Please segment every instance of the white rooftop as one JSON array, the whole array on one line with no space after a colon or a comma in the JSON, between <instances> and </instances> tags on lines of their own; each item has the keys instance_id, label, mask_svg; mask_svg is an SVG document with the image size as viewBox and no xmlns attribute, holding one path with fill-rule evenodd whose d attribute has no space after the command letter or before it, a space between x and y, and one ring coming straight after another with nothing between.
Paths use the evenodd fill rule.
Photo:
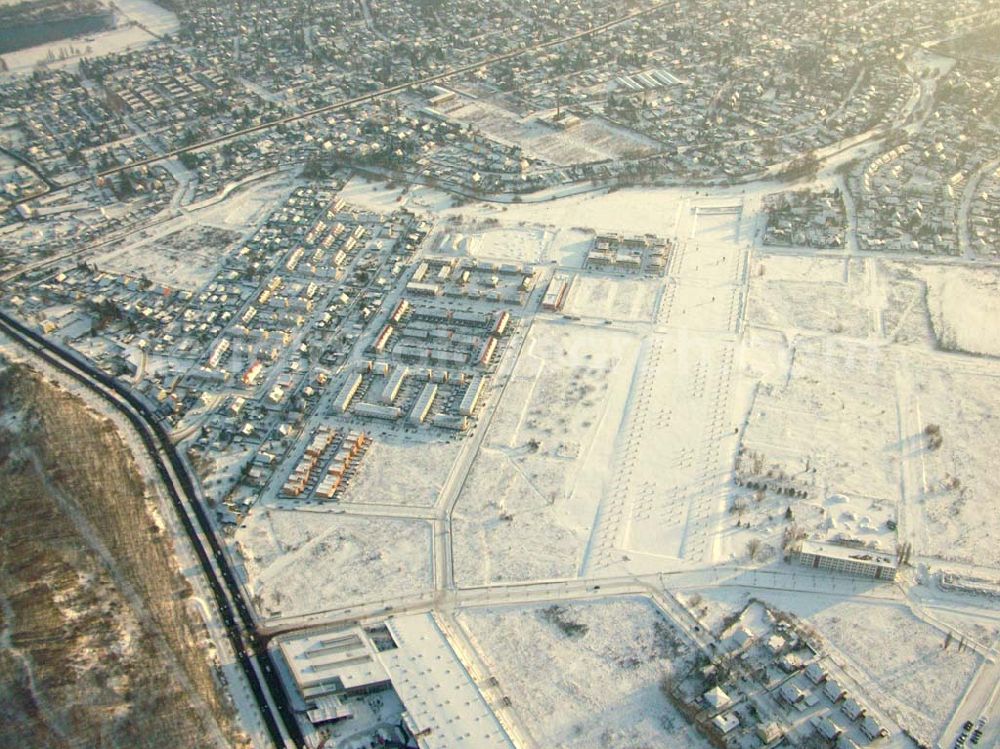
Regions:
<instances>
[{"instance_id":1,"label":"white rooftop","mask_svg":"<svg viewBox=\"0 0 1000 749\"><path fill-rule=\"evenodd\" d=\"M892 569L896 569L896 558L893 554L864 547L853 547L836 544L805 540L802 544L801 549L802 553L810 554L855 561L862 561Z\"/></svg>"},{"instance_id":2,"label":"white rooftop","mask_svg":"<svg viewBox=\"0 0 1000 749\"><path fill-rule=\"evenodd\" d=\"M309 637L281 640L279 646L300 690L306 698L332 691L346 690L389 681L389 676L360 626L349 629L329 632Z\"/></svg>"},{"instance_id":3,"label":"white rooftop","mask_svg":"<svg viewBox=\"0 0 1000 749\"><path fill-rule=\"evenodd\" d=\"M398 647L378 652L361 626L291 639L279 639L279 646L304 697L316 705L316 715L337 714L340 700L326 698L338 692L390 681L405 709L404 719L422 749L514 749L513 745L430 613L393 618L385 623Z\"/></svg>"},{"instance_id":4,"label":"white rooftop","mask_svg":"<svg viewBox=\"0 0 1000 749\"><path fill-rule=\"evenodd\" d=\"M387 623L399 649L385 651L379 654L390 673L393 686L407 710L407 724L415 734L421 734L420 745L429 749L451 749L455 747L468 747L478 749L513 749L513 745L473 682L430 613L396 618Z\"/></svg>"}]
</instances>

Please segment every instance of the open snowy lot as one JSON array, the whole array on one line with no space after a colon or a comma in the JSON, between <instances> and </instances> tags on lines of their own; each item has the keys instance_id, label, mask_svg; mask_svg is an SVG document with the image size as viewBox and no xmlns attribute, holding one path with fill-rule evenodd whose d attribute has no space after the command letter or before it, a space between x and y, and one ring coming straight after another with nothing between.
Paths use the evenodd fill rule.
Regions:
<instances>
[{"instance_id":1,"label":"open snowy lot","mask_svg":"<svg viewBox=\"0 0 1000 749\"><path fill-rule=\"evenodd\" d=\"M454 248L456 239L469 239L460 252L488 261L528 263L541 264L553 262L560 266L582 267L588 253L593 246L594 232L578 228L563 228L526 222L509 223L501 222L495 224L477 221L470 223L460 223L454 228L442 231L437 253L446 254Z\"/></svg>"},{"instance_id":2,"label":"open snowy lot","mask_svg":"<svg viewBox=\"0 0 1000 749\"><path fill-rule=\"evenodd\" d=\"M255 176L227 186L219 196L210 198L188 207L189 211L199 223L221 229L245 232L261 223L276 205L284 201L299 182L290 175L279 172L261 177Z\"/></svg>"},{"instance_id":3,"label":"open snowy lot","mask_svg":"<svg viewBox=\"0 0 1000 749\"><path fill-rule=\"evenodd\" d=\"M602 189L542 202L526 202L513 204L471 203L455 206L451 195L432 188L388 188L384 182L371 181L355 176L348 182L342 194L347 202L374 210L386 211L406 207L417 212L432 214L441 222L457 217L465 221L479 221L493 219L505 226L532 224L547 226L579 228L635 234L651 233L661 236L675 236L683 209L690 206L690 193L675 189L621 189L610 192Z\"/></svg>"},{"instance_id":4,"label":"open snowy lot","mask_svg":"<svg viewBox=\"0 0 1000 749\"><path fill-rule=\"evenodd\" d=\"M632 334L560 322L535 322L459 500L454 513L455 575L464 585L503 579L524 579L575 575L579 567L599 502L608 490L616 435L632 379L639 342Z\"/></svg>"},{"instance_id":5,"label":"open snowy lot","mask_svg":"<svg viewBox=\"0 0 1000 749\"><path fill-rule=\"evenodd\" d=\"M81 57L92 58L133 49L153 43L157 36L175 33L180 26L176 14L150 0L117 0L114 4L117 11L115 28L93 34L56 41L8 53L2 56L10 74L29 74L36 64L48 62L50 51L57 61L52 64L58 67L75 65ZM60 50L70 51L75 49L80 52L71 54L64 60L60 60Z\"/></svg>"},{"instance_id":6,"label":"open snowy lot","mask_svg":"<svg viewBox=\"0 0 1000 749\"><path fill-rule=\"evenodd\" d=\"M444 442L418 442L394 440L392 436L384 436L374 441L368 449L357 472L340 498L340 502L349 505L353 503L363 504L432 507L437 499L460 448L460 443Z\"/></svg>"},{"instance_id":7,"label":"open snowy lot","mask_svg":"<svg viewBox=\"0 0 1000 749\"><path fill-rule=\"evenodd\" d=\"M883 348L829 338L800 338L788 353L791 360L785 381L766 383L758 387L741 445L743 453L741 478L768 485L765 501L780 488L790 487L808 494L806 498L779 497L779 502L747 500L744 519L768 535L766 519L790 506L804 528L828 538L843 537L878 543L891 550L895 542L885 523L895 518L899 492L899 438L894 377L895 359ZM773 355L773 349L765 343L765 355Z\"/></svg>"},{"instance_id":8,"label":"open snowy lot","mask_svg":"<svg viewBox=\"0 0 1000 749\"><path fill-rule=\"evenodd\" d=\"M541 263L545 261L546 250L552 240L552 231L545 228L534 226L519 226L515 227L488 228L468 234L471 244L471 254L484 259L511 262ZM457 234L453 234L446 238L453 241Z\"/></svg>"},{"instance_id":9,"label":"open snowy lot","mask_svg":"<svg viewBox=\"0 0 1000 749\"><path fill-rule=\"evenodd\" d=\"M585 262L587 254L593 245L594 233L589 231L573 228L561 228L556 231L548 251L547 259L561 266L581 267Z\"/></svg>"},{"instance_id":10,"label":"open snowy lot","mask_svg":"<svg viewBox=\"0 0 1000 749\"><path fill-rule=\"evenodd\" d=\"M558 165L566 165L617 158L625 158L646 155L661 150L658 143L633 131L619 127L599 117L588 118L567 129L562 129L546 123L533 113L523 117L483 99L469 99L448 111L450 118L472 125L489 137L503 143L520 146L528 156L549 161Z\"/></svg>"},{"instance_id":11,"label":"open snowy lot","mask_svg":"<svg viewBox=\"0 0 1000 749\"><path fill-rule=\"evenodd\" d=\"M1000 270L983 268L973 269L926 265L918 267L917 272L927 283L927 301L935 333L941 348L1000 357L1000 326L996 325L1000 317Z\"/></svg>"},{"instance_id":12,"label":"open snowy lot","mask_svg":"<svg viewBox=\"0 0 1000 749\"><path fill-rule=\"evenodd\" d=\"M576 277L566 302L564 310L567 314L620 321L648 322L653 319L658 297L663 287L662 281L641 279L636 280L586 275L581 274Z\"/></svg>"},{"instance_id":13,"label":"open snowy lot","mask_svg":"<svg viewBox=\"0 0 1000 749\"><path fill-rule=\"evenodd\" d=\"M660 569L667 558L703 561L714 556L713 538L728 487L728 471L735 442L731 408L732 346L723 341L671 333L654 335L644 347L626 418L618 437L614 473L614 488L602 508L599 533L595 540L592 563L600 568L620 559L619 549L646 554Z\"/></svg>"},{"instance_id":14,"label":"open snowy lot","mask_svg":"<svg viewBox=\"0 0 1000 749\"><path fill-rule=\"evenodd\" d=\"M1000 476L996 464L996 446L1000 441L1000 366L993 360L949 361L956 357L926 354L913 357L901 374L901 386L904 392L901 404L905 409L902 450L908 458L904 481L910 500L907 517L914 536L914 545L925 553L955 560L995 566L1000 564L1000 513L996 513L996 499L1000 494ZM935 448L927 436L928 426L940 428L940 446Z\"/></svg>"},{"instance_id":15,"label":"open snowy lot","mask_svg":"<svg viewBox=\"0 0 1000 749\"><path fill-rule=\"evenodd\" d=\"M265 509L250 513L236 535L237 544L242 552L251 590L265 616L291 616L347 606L357 601L388 600L415 594L432 588L430 554L431 526L423 521L359 517Z\"/></svg>"},{"instance_id":16,"label":"open snowy lot","mask_svg":"<svg viewBox=\"0 0 1000 749\"><path fill-rule=\"evenodd\" d=\"M935 338L927 304L927 284L922 280L912 264L900 263L884 263L879 266L884 269L887 279L885 287L886 299L882 317L884 334L888 340L898 343L933 346Z\"/></svg>"},{"instance_id":17,"label":"open snowy lot","mask_svg":"<svg viewBox=\"0 0 1000 749\"><path fill-rule=\"evenodd\" d=\"M871 327L871 303L867 295L871 281L865 271L867 260L807 258L759 255L751 265L748 324L782 330L802 330L841 334L854 337L866 337Z\"/></svg>"},{"instance_id":18,"label":"open snowy lot","mask_svg":"<svg viewBox=\"0 0 1000 749\"><path fill-rule=\"evenodd\" d=\"M143 276L169 287L190 290L197 290L214 276L227 249L240 238L240 234L226 230L195 225L171 223L172 233L159 234L146 240L128 244L99 257L96 262L103 269L136 277Z\"/></svg>"},{"instance_id":19,"label":"open snowy lot","mask_svg":"<svg viewBox=\"0 0 1000 749\"><path fill-rule=\"evenodd\" d=\"M696 749L708 745L659 692L659 681L690 651L681 634L645 599L609 599L601 602L571 603L523 608L476 609L465 611L458 617L537 745L553 749L607 749L637 749L651 746Z\"/></svg>"}]
</instances>

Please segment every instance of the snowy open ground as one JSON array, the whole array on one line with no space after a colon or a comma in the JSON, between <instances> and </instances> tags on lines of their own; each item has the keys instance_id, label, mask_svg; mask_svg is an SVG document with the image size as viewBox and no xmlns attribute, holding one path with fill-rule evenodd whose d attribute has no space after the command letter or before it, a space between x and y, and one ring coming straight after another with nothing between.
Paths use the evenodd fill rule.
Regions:
<instances>
[{"instance_id":1,"label":"snowy open ground","mask_svg":"<svg viewBox=\"0 0 1000 749\"><path fill-rule=\"evenodd\" d=\"M214 277L226 252L240 237L240 233L209 227L186 224L181 221L169 223L171 233L159 233L145 241L126 243L123 248L98 256L95 261L101 269L136 276L145 276L151 280L172 288L195 290Z\"/></svg>"},{"instance_id":2,"label":"snowy open ground","mask_svg":"<svg viewBox=\"0 0 1000 749\"><path fill-rule=\"evenodd\" d=\"M749 324L781 330L805 330L830 333L840 333L855 337L866 337L870 326L869 310L866 304L865 289L864 260L775 257L760 258L751 269Z\"/></svg>"},{"instance_id":3,"label":"snowy open ground","mask_svg":"<svg viewBox=\"0 0 1000 749\"><path fill-rule=\"evenodd\" d=\"M606 277L579 275L574 282L564 308L567 314L608 319L620 321L652 321L658 296L662 291L662 283L654 280L646 280L616 279L610 282Z\"/></svg>"},{"instance_id":4,"label":"snowy open ground","mask_svg":"<svg viewBox=\"0 0 1000 749\"><path fill-rule=\"evenodd\" d=\"M608 489L607 470L634 369L638 345L637 338L601 329L555 321L534 323L527 342L455 510L456 576L464 582L475 583L501 579L525 579L574 576L579 567L597 507Z\"/></svg>"},{"instance_id":5,"label":"snowy open ground","mask_svg":"<svg viewBox=\"0 0 1000 749\"><path fill-rule=\"evenodd\" d=\"M421 444L377 440L369 448L355 476L339 500L344 503L430 507L435 504L458 452L458 444L445 442L430 442Z\"/></svg>"},{"instance_id":6,"label":"snowy open ground","mask_svg":"<svg viewBox=\"0 0 1000 749\"><path fill-rule=\"evenodd\" d=\"M371 600L373 592L382 600L412 595L431 588L430 557L430 526L423 521L357 517L267 509L251 514L236 536L236 543L246 551L244 558L253 594L260 597L262 611L270 615L291 616L345 606L357 601Z\"/></svg>"},{"instance_id":7,"label":"snowy open ground","mask_svg":"<svg viewBox=\"0 0 1000 749\"><path fill-rule=\"evenodd\" d=\"M974 269L924 266L919 269L919 275L927 283L928 297L927 301L935 332L942 348L977 354L1000 356L1000 326L996 325L1000 317L1000 272L996 269Z\"/></svg>"},{"instance_id":8,"label":"snowy open ground","mask_svg":"<svg viewBox=\"0 0 1000 749\"><path fill-rule=\"evenodd\" d=\"M914 500L909 507L908 521L916 534L915 546L929 555L995 567L1000 566L1000 514L995 507L1000 488L996 445L1000 444L1000 412L998 406L1000 387L1000 370L993 361L951 362L949 356L926 355L913 357L901 373L908 396L906 403L911 418L904 447L913 457L915 471L908 475ZM930 423L941 427L942 445L936 450L927 450L923 430Z\"/></svg>"},{"instance_id":9,"label":"snowy open ground","mask_svg":"<svg viewBox=\"0 0 1000 749\"><path fill-rule=\"evenodd\" d=\"M675 648L676 629L647 601L642 599L610 599L602 602L561 604L560 620L587 628L585 634L569 635L545 617L544 607L475 609L462 613L459 620L481 652L505 693L509 696L537 746L582 749L598 748L635 749L647 746L674 746L695 749L708 745L680 716L658 689L660 680L684 655Z\"/></svg>"},{"instance_id":10,"label":"snowy open ground","mask_svg":"<svg viewBox=\"0 0 1000 749\"><path fill-rule=\"evenodd\" d=\"M527 156L546 160L558 165L570 165L578 163L647 155L661 150L661 146L655 141L597 117L588 118L567 129L560 129L541 120L538 115L532 114L523 117L483 99L468 99L448 111L448 115L455 120L472 125L489 137L503 143L520 146Z\"/></svg>"},{"instance_id":11,"label":"snowy open ground","mask_svg":"<svg viewBox=\"0 0 1000 749\"><path fill-rule=\"evenodd\" d=\"M282 202L299 183L293 176L280 172L273 174L269 173L259 178L250 178L226 187L219 197L210 198L188 207L188 211L197 223L235 231L246 231L262 222L274 207Z\"/></svg>"}]
</instances>

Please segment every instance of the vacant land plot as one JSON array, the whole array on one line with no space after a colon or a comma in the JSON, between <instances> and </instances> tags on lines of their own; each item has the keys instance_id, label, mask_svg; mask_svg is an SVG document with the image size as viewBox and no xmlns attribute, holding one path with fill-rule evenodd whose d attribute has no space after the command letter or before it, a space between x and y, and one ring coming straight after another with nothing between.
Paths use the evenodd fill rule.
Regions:
<instances>
[{"instance_id":1,"label":"vacant land plot","mask_svg":"<svg viewBox=\"0 0 1000 749\"><path fill-rule=\"evenodd\" d=\"M798 330L837 333L855 337L866 337L872 325L868 288L869 279L864 271L863 260L825 260L766 256L758 258L751 266L751 280L748 317L748 324L783 330Z\"/></svg>"},{"instance_id":2,"label":"vacant land plot","mask_svg":"<svg viewBox=\"0 0 1000 749\"><path fill-rule=\"evenodd\" d=\"M542 228L530 227L495 228L478 235L474 235L474 254L483 258L522 262L539 263L544 261L545 251L553 237L550 232Z\"/></svg>"},{"instance_id":3,"label":"vacant land plot","mask_svg":"<svg viewBox=\"0 0 1000 749\"><path fill-rule=\"evenodd\" d=\"M905 370L912 398L908 404L917 418L910 421L904 449L912 455L916 469L912 474L912 521L916 538L915 545L943 558L993 565L1000 565L1000 515L989 509L1000 492L1000 474L996 466L996 447L1000 437L1000 366L989 360L962 365L946 364L928 357L914 357ZM938 430L939 442L931 440L927 427Z\"/></svg>"},{"instance_id":4,"label":"vacant land plot","mask_svg":"<svg viewBox=\"0 0 1000 749\"><path fill-rule=\"evenodd\" d=\"M456 577L469 584L502 579L561 576L575 573L593 524L595 511L609 486L614 443L631 383L639 341L631 335L559 322L534 324L507 389L455 509L454 525Z\"/></svg>"},{"instance_id":5,"label":"vacant land plot","mask_svg":"<svg viewBox=\"0 0 1000 749\"><path fill-rule=\"evenodd\" d=\"M676 629L645 599L628 599L589 603L567 603L521 609L507 608L465 611L458 617L538 746L581 749L612 747L679 746L695 748L707 745L660 693L659 684L664 674L683 669L682 662L690 656L689 646Z\"/></svg>"},{"instance_id":6,"label":"vacant land plot","mask_svg":"<svg viewBox=\"0 0 1000 749\"><path fill-rule=\"evenodd\" d=\"M887 339L898 343L932 345L935 339L927 304L927 285L913 269L911 265L886 263L881 265L887 277L886 292L886 305L883 314L884 333Z\"/></svg>"},{"instance_id":7,"label":"vacant land plot","mask_svg":"<svg viewBox=\"0 0 1000 749\"><path fill-rule=\"evenodd\" d=\"M355 477L350 481L339 501L346 503L400 505L430 507L435 504L459 450L459 443L398 441L386 435L374 441L368 449Z\"/></svg>"},{"instance_id":8,"label":"vacant land plot","mask_svg":"<svg viewBox=\"0 0 1000 749\"><path fill-rule=\"evenodd\" d=\"M186 226L170 234L127 246L100 257L97 262L101 268L135 277L144 277L172 288L192 290L198 289L213 276L227 248L241 236L237 233L215 228L196 226Z\"/></svg>"},{"instance_id":9,"label":"vacant land plot","mask_svg":"<svg viewBox=\"0 0 1000 749\"><path fill-rule=\"evenodd\" d=\"M838 535L894 545L884 521L895 518L895 506L899 499L899 453L893 357L884 348L817 338L798 342L793 352L794 359L787 382L759 388L744 435L739 475L743 480L767 486L767 493L787 487L808 493L807 501L784 497L795 513L800 505L810 524L818 522L824 535ZM748 502L748 513L759 514L757 509L771 514L779 508ZM814 502L820 513L807 510L805 505ZM831 502L826 501L831 495L839 495Z\"/></svg>"},{"instance_id":10,"label":"vacant land plot","mask_svg":"<svg viewBox=\"0 0 1000 749\"><path fill-rule=\"evenodd\" d=\"M659 150L660 146L654 141L629 130L614 125L600 118L589 118L568 129L561 129L545 123L532 114L524 117L481 99L466 101L460 106L449 111L449 117L471 124L488 136L501 142L520 146L527 155L561 165L566 165L648 154Z\"/></svg>"},{"instance_id":11,"label":"vacant land plot","mask_svg":"<svg viewBox=\"0 0 1000 749\"><path fill-rule=\"evenodd\" d=\"M236 536L245 561L251 589L262 612L268 616L292 616L347 606L359 602L410 596L431 588L430 527L426 522L265 509L251 514Z\"/></svg>"},{"instance_id":12,"label":"vacant land plot","mask_svg":"<svg viewBox=\"0 0 1000 749\"><path fill-rule=\"evenodd\" d=\"M614 278L580 275L575 280L565 305L566 313L575 315L604 318L618 321L651 321L656 305L657 296L663 283L652 280L629 280Z\"/></svg>"},{"instance_id":13,"label":"vacant land plot","mask_svg":"<svg viewBox=\"0 0 1000 749\"><path fill-rule=\"evenodd\" d=\"M922 266L915 270L927 282L927 301L936 337L941 348L978 354L1000 356L1000 328L995 324L1000 317L1000 271L983 268L969 269L934 266Z\"/></svg>"}]
</instances>

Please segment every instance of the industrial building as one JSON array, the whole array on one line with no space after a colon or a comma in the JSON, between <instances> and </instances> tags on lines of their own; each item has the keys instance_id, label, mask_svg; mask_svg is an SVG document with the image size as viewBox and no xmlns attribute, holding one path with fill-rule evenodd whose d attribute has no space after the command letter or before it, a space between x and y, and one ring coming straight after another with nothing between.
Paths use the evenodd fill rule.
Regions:
<instances>
[{"instance_id":1,"label":"industrial building","mask_svg":"<svg viewBox=\"0 0 1000 749\"><path fill-rule=\"evenodd\" d=\"M412 424L418 425L424 422L437 395L438 386L432 382L428 382L424 387L413 408L410 414L409 419Z\"/></svg>"},{"instance_id":2,"label":"industrial building","mask_svg":"<svg viewBox=\"0 0 1000 749\"><path fill-rule=\"evenodd\" d=\"M374 627L351 626L308 635L291 635L276 638L279 669L294 686L293 708L316 726L352 717L350 698L392 688L405 708L401 720L404 731L420 749L451 749L464 746L486 749L513 749L513 745L431 614L417 614L394 618Z\"/></svg>"},{"instance_id":3,"label":"industrial building","mask_svg":"<svg viewBox=\"0 0 1000 749\"><path fill-rule=\"evenodd\" d=\"M385 404L390 404L394 402L405 380L409 374L409 369L406 367L397 367L388 378L380 396L380 400Z\"/></svg>"},{"instance_id":4,"label":"industrial building","mask_svg":"<svg viewBox=\"0 0 1000 749\"><path fill-rule=\"evenodd\" d=\"M360 402L354 407L353 412L357 415L388 420L394 420L399 419L402 415L402 410L396 406L389 406L364 402Z\"/></svg>"}]
</instances>

